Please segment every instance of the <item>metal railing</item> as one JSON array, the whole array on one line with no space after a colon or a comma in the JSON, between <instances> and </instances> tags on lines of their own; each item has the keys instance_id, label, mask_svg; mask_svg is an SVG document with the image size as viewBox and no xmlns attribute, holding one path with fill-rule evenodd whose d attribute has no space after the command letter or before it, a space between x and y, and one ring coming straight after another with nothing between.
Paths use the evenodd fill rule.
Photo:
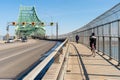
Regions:
<instances>
[{"instance_id":1,"label":"metal railing","mask_svg":"<svg viewBox=\"0 0 120 80\"><path fill-rule=\"evenodd\" d=\"M110 57L109 58L109 59L113 59L119 62L117 63L120 64L120 3L116 5L112 8L101 15L92 21L90 22L86 25L81 28L69 33L62 35L59 36L59 38L67 37L69 40L74 41L75 41L75 36L78 35L79 35L80 39L79 42L84 44L88 46L89 46L89 36L94 32L97 38L97 50L102 52L104 54Z\"/></svg>"},{"instance_id":2,"label":"metal railing","mask_svg":"<svg viewBox=\"0 0 120 80\"><path fill-rule=\"evenodd\" d=\"M29 73L28 72L28 76L27 74L23 79L24 80L34 80L36 77L43 69L51 60L52 59L57 55L58 55L58 53L62 48L65 44L66 46L66 44L68 40L66 39L62 44L61 43L59 47L58 47L47 57L37 66Z\"/></svg>"}]
</instances>

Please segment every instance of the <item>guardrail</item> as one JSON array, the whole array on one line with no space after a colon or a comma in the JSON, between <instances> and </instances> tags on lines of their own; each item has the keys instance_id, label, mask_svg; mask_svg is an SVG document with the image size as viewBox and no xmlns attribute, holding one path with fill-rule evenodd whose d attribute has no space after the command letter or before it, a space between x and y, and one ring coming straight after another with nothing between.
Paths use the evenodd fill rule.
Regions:
<instances>
[{"instance_id":1,"label":"guardrail","mask_svg":"<svg viewBox=\"0 0 120 80\"><path fill-rule=\"evenodd\" d=\"M51 59L55 57L60 50L61 50L64 45L66 45L66 44L68 40L67 39L58 47L47 57L37 66L29 73L28 72L28 76L27 74L23 79L24 80L34 80L36 77L42 70L50 61Z\"/></svg>"}]
</instances>

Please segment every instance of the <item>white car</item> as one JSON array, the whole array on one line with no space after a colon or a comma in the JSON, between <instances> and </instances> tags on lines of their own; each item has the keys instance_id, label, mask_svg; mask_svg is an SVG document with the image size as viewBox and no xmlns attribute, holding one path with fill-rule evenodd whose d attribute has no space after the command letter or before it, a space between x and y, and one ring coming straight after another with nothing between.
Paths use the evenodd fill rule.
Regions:
<instances>
[{"instance_id":1,"label":"white car","mask_svg":"<svg viewBox=\"0 0 120 80\"><path fill-rule=\"evenodd\" d=\"M9 39L8 42L9 43L13 43L15 41L13 39Z\"/></svg>"}]
</instances>

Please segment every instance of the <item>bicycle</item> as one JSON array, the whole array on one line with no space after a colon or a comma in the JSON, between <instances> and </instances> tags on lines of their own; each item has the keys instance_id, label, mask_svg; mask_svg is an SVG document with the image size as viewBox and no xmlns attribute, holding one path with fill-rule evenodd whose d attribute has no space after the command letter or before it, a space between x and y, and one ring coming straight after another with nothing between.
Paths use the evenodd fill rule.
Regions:
<instances>
[{"instance_id":1,"label":"bicycle","mask_svg":"<svg viewBox=\"0 0 120 80\"><path fill-rule=\"evenodd\" d=\"M95 55L96 51L95 46L96 45L92 44L92 48L91 49L93 57L97 56Z\"/></svg>"}]
</instances>

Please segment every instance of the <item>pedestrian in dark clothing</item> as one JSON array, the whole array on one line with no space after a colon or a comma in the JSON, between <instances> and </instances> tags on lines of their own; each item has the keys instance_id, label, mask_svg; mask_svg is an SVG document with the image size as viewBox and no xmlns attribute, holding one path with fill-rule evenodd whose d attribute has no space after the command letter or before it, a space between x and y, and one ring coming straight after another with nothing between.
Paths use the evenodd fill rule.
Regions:
<instances>
[{"instance_id":1,"label":"pedestrian in dark clothing","mask_svg":"<svg viewBox=\"0 0 120 80\"><path fill-rule=\"evenodd\" d=\"M75 36L76 42L77 43L78 43L79 37L78 35Z\"/></svg>"},{"instance_id":2,"label":"pedestrian in dark clothing","mask_svg":"<svg viewBox=\"0 0 120 80\"><path fill-rule=\"evenodd\" d=\"M96 50L96 40L95 33L92 33L90 37L89 36L90 46L92 50L92 46L93 44Z\"/></svg>"}]
</instances>

